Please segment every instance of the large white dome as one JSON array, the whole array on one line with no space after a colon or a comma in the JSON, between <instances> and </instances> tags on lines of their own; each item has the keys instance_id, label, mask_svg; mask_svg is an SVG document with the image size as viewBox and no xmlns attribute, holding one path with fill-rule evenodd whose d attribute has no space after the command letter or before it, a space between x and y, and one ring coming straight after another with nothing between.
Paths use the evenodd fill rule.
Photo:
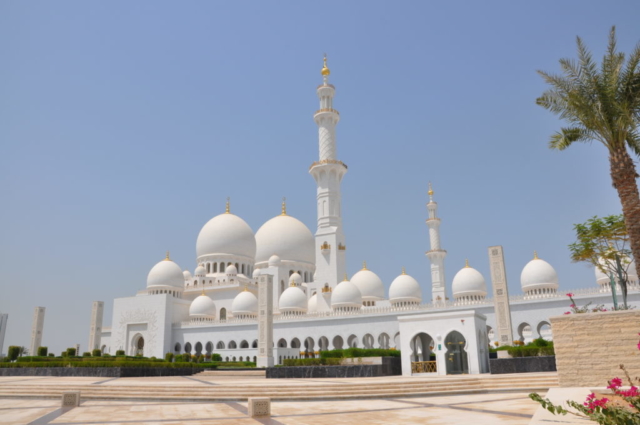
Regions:
<instances>
[{"instance_id":1,"label":"large white dome","mask_svg":"<svg viewBox=\"0 0 640 425\"><path fill-rule=\"evenodd\" d=\"M459 271L453 278L452 289L454 297L457 298L468 296L486 296L487 292L486 282L482 274L472 267L466 266Z\"/></svg>"},{"instance_id":2,"label":"large white dome","mask_svg":"<svg viewBox=\"0 0 640 425\"><path fill-rule=\"evenodd\" d=\"M406 302L413 303L421 303L422 299L422 295L420 286L416 279L415 279L409 275L405 274L403 269L403 273L394 279L389 289L389 299L392 304Z\"/></svg>"},{"instance_id":3,"label":"large white dome","mask_svg":"<svg viewBox=\"0 0 640 425\"><path fill-rule=\"evenodd\" d=\"M308 304L308 312L310 313L317 312L318 296L318 294L316 293L309 299Z\"/></svg>"},{"instance_id":4,"label":"large white dome","mask_svg":"<svg viewBox=\"0 0 640 425\"><path fill-rule=\"evenodd\" d=\"M307 298L304 292L298 287L291 286L285 290L280 297L279 302L279 309L281 313L298 312L303 313L307 311Z\"/></svg>"},{"instance_id":5,"label":"large white dome","mask_svg":"<svg viewBox=\"0 0 640 425\"><path fill-rule=\"evenodd\" d=\"M332 308L362 308L362 296L357 286L347 280L346 280L339 283L333 291L331 299L331 304Z\"/></svg>"},{"instance_id":6,"label":"large white dome","mask_svg":"<svg viewBox=\"0 0 640 425\"><path fill-rule=\"evenodd\" d=\"M236 215L229 213L224 213L213 218L206 223L201 230L198 236L196 246L197 257L214 254L228 254L246 257L253 259L256 253L256 240L252 230L246 222Z\"/></svg>"},{"instance_id":7,"label":"large white dome","mask_svg":"<svg viewBox=\"0 0 640 425\"><path fill-rule=\"evenodd\" d=\"M175 263L168 259L166 259L156 264L150 271L147 278L147 288L152 287L174 287L183 288L184 286L185 277L181 268Z\"/></svg>"},{"instance_id":8,"label":"large white dome","mask_svg":"<svg viewBox=\"0 0 640 425\"><path fill-rule=\"evenodd\" d=\"M214 301L209 297L203 294L194 299L190 306L189 311L189 315L196 318L202 318L215 319L216 315L216 307Z\"/></svg>"},{"instance_id":9,"label":"large white dome","mask_svg":"<svg viewBox=\"0 0 640 425\"><path fill-rule=\"evenodd\" d=\"M527 292L538 289L553 289L557 290L558 286L558 277L556 271L550 264L536 257L527 264L522 271L521 276L521 285L523 292L527 293Z\"/></svg>"},{"instance_id":10,"label":"large white dome","mask_svg":"<svg viewBox=\"0 0 640 425\"><path fill-rule=\"evenodd\" d=\"M273 218L260 227L255 236L257 246L257 250L255 259L256 263L268 262L271 256L275 254L283 261L293 261L311 264L315 264L315 243L313 235L307 227L300 221L295 218L288 215L281 215Z\"/></svg>"},{"instance_id":11,"label":"large white dome","mask_svg":"<svg viewBox=\"0 0 640 425\"><path fill-rule=\"evenodd\" d=\"M367 269L362 269L352 276L350 282L358 288L362 296L362 300L367 301L375 301L384 299L385 292L382 280L373 272Z\"/></svg>"},{"instance_id":12,"label":"large white dome","mask_svg":"<svg viewBox=\"0 0 640 425\"><path fill-rule=\"evenodd\" d=\"M257 315L258 311L258 299L251 291L246 290L241 292L234 298L231 309L234 316L243 315Z\"/></svg>"}]
</instances>

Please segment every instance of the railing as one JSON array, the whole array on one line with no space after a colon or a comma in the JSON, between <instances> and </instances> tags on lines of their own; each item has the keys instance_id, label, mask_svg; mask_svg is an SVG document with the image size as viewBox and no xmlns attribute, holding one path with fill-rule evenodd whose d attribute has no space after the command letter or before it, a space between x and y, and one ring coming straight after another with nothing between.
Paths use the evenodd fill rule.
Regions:
<instances>
[{"instance_id":1,"label":"railing","mask_svg":"<svg viewBox=\"0 0 640 425\"><path fill-rule=\"evenodd\" d=\"M420 362L411 362L411 373L437 373L437 365L436 361L422 361Z\"/></svg>"}]
</instances>

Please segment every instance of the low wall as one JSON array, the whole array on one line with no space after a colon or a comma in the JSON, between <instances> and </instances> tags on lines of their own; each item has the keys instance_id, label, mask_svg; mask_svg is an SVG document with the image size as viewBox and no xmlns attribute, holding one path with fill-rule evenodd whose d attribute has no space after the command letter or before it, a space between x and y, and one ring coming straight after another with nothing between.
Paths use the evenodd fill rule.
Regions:
<instances>
[{"instance_id":1,"label":"low wall","mask_svg":"<svg viewBox=\"0 0 640 425\"><path fill-rule=\"evenodd\" d=\"M609 380L616 377L623 378L623 374L619 367L623 363L632 377L640 376L640 352L638 345L640 326L640 310L593 313L575 314L551 317L551 322L559 381L560 387L606 386Z\"/></svg>"},{"instance_id":2,"label":"low wall","mask_svg":"<svg viewBox=\"0 0 640 425\"><path fill-rule=\"evenodd\" d=\"M29 367L22 367L18 368L0 368L0 376L56 376L79 377L134 377L157 376L185 376L192 375L201 371L203 369L197 368L130 367Z\"/></svg>"},{"instance_id":3,"label":"low wall","mask_svg":"<svg viewBox=\"0 0 640 425\"><path fill-rule=\"evenodd\" d=\"M555 356L538 356L534 357L526 357L497 359L490 359L490 374L496 374L519 373L544 372L552 372L556 371L556 367Z\"/></svg>"},{"instance_id":4,"label":"low wall","mask_svg":"<svg viewBox=\"0 0 640 425\"><path fill-rule=\"evenodd\" d=\"M373 377L397 375L401 375L401 359L398 357L382 357L379 364L363 364L332 366L297 366L271 367L266 369L266 378L270 378L274 379L281 378L338 378L361 377Z\"/></svg>"}]
</instances>

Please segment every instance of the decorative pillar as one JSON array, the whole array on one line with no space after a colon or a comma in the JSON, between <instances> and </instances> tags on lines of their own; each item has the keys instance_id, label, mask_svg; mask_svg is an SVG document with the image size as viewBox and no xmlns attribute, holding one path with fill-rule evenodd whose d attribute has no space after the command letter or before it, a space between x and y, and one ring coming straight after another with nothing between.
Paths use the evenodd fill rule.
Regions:
<instances>
[{"instance_id":1,"label":"decorative pillar","mask_svg":"<svg viewBox=\"0 0 640 425\"><path fill-rule=\"evenodd\" d=\"M45 307L36 307L34 311L33 321L32 325L31 342L30 350L29 355L33 356L37 354L37 349L41 346L45 311Z\"/></svg>"},{"instance_id":2,"label":"decorative pillar","mask_svg":"<svg viewBox=\"0 0 640 425\"><path fill-rule=\"evenodd\" d=\"M273 348L273 276L269 275L260 275L258 279L258 335L258 346L257 367L274 367Z\"/></svg>"},{"instance_id":3,"label":"decorative pillar","mask_svg":"<svg viewBox=\"0 0 640 425\"><path fill-rule=\"evenodd\" d=\"M94 301L92 307L90 332L88 348L89 351L100 348L102 326L103 316L104 302L100 301Z\"/></svg>"},{"instance_id":4,"label":"decorative pillar","mask_svg":"<svg viewBox=\"0 0 640 425\"><path fill-rule=\"evenodd\" d=\"M513 345L513 337L509 298L503 252L502 246L493 246L488 248L489 255L492 284L494 295L494 305L498 340L501 345Z\"/></svg>"}]
</instances>

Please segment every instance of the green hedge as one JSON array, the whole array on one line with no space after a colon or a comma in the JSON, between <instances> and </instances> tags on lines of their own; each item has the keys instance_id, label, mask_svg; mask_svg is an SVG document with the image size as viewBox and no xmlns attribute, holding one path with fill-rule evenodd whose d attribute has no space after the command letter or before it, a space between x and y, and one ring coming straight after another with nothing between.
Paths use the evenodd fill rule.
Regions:
<instances>
[{"instance_id":1,"label":"green hedge","mask_svg":"<svg viewBox=\"0 0 640 425\"><path fill-rule=\"evenodd\" d=\"M41 357L47 356L48 352L48 347L40 346L37 350L37 356L43 356Z\"/></svg>"},{"instance_id":2,"label":"green hedge","mask_svg":"<svg viewBox=\"0 0 640 425\"><path fill-rule=\"evenodd\" d=\"M331 365L340 365L343 359L340 358L310 358L306 359L283 359L283 366L308 366Z\"/></svg>"},{"instance_id":3,"label":"green hedge","mask_svg":"<svg viewBox=\"0 0 640 425\"><path fill-rule=\"evenodd\" d=\"M382 349L374 349L352 348L342 349L324 351L320 351L320 358L347 358L370 357L400 357L402 352L398 350Z\"/></svg>"},{"instance_id":4,"label":"green hedge","mask_svg":"<svg viewBox=\"0 0 640 425\"><path fill-rule=\"evenodd\" d=\"M99 360L91 362L79 361L71 361L57 360L59 361L32 362L0 363L0 367L13 368L38 367L68 367L69 365L73 367L147 367L154 368L158 367L171 368L182 368L186 367L199 368L216 368L216 366L211 363L203 363L199 364L193 363L179 363L157 362L144 362L140 361L132 362L106 362Z\"/></svg>"},{"instance_id":5,"label":"green hedge","mask_svg":"<svg viewBox=\"0 0 640 425\"><path fill-rule=\"evenodd\" d=\"M528 345L527 346L513 347L509 347L508 352L512 357L524 357L547 356L551 356L555 355L553 346L539 347Z\"/></svg>"}]
</instances>

